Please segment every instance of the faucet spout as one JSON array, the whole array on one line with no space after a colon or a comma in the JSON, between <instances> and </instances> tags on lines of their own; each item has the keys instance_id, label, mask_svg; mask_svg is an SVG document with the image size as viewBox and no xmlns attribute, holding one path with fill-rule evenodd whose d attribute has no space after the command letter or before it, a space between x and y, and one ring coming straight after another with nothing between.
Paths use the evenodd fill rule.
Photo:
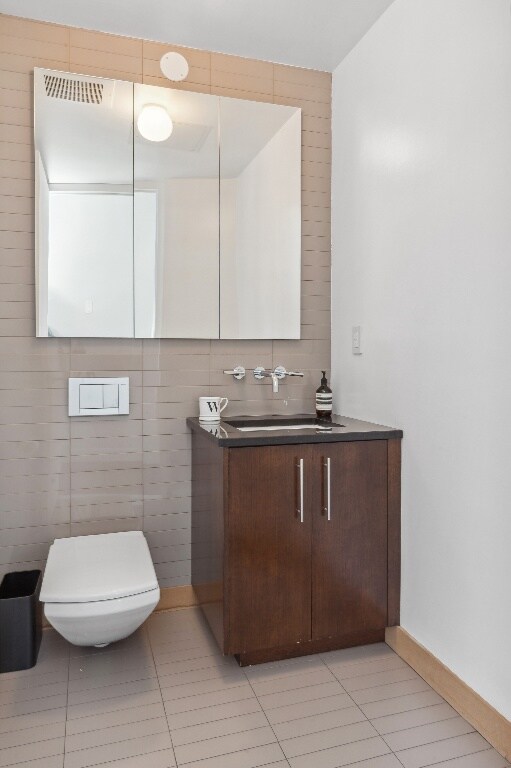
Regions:
<instances>
[{"instance_id":1,"label":"faucet spout","mask_svg":"<svg viewBox=\"0 0 511 768\"><path fill-rule=\"evenodd\" d=\"M276 375L274 371L271 374L272 381L272 385L273 393L278 393L279 391L279 380L278 375Z\"/></svg>"}]
</instances>

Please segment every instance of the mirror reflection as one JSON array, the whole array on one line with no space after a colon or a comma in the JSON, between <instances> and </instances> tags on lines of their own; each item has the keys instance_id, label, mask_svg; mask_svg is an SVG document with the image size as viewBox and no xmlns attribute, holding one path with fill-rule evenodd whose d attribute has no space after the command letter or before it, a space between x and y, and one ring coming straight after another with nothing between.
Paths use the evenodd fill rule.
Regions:
<instances>
[{"instance_id":1,"label":"mirror reflection","mask_svg":"<svg viewBox=\"0 0 511 768\"><path fill-rule=\"evenodd\" d=\"M35 99L37 336L97 337L274 339L300 337L301 169L301 111L295 108L46 70L35 69Z\"/></svg>"},{"instance_id":2,"label":"mirror reflection","mask_svg":"<svg viewBox=\"0 0 511 768\"><path fill-rule=\"evenodd\" d=\"M131 83L36 69L34 73L35 87L36 241L38 293L36 331L38 336L132 337L134 333L133 308L133 87Z\"/></svg>"},{"instance_id":3,"label":"mirror reflection","mask_svg":"<svg viewBox=\"0 0 511 768\"><path fill-rule=\"evenodd\" d=\"M298 108L220 97L221 146L220 151L221 226L220 333L222 338L271 339L300 337L301 177L301 112Z\"/></svg>"},{"instance_id":4,"label":"mirror reflection","mask_svg":"<svg viewBox=\"0 0 511 768\"><path fill-rule=\"evenodd\" d=\"M135 212L134 266L135 270L135 336L140 337L219 338L219 214L218 97L153 86L135 84L134 98L135 134L134 144Z\"/></svg>"}]
</instances>

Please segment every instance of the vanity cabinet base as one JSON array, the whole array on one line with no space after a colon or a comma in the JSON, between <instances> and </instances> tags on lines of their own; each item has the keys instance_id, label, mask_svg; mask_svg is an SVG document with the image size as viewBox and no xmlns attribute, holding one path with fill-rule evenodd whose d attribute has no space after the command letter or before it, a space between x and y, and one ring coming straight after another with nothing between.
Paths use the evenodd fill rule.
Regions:
<instances>
[{"instance_id":1,"label":"vanity cabinet base","mask_svg":"<svg viewBox=\"0 0 511 768\"><path fill-rule=\"evenodd\" d=\"M314 640L283 647L266 649L234 655L240 667L292 658L342 649L362 645L384 642L385 636L385 629L360 632L342 636L320 640Z\"/></svg>"},{"instance_id":2,"label":"vanity cabinet base","mask_svg":"<svg viewBox=\"0 0 511 768\"><path fill-rule=\"evenodd\" d=\"M192 432L192 582L202 611L223 653L235 656L241 666L273 661L384 641L385 627L399 623L400 519L400 438L364 437L326 443L278 444L224 448L199 430Z\"/></svg>"}]
</instances>

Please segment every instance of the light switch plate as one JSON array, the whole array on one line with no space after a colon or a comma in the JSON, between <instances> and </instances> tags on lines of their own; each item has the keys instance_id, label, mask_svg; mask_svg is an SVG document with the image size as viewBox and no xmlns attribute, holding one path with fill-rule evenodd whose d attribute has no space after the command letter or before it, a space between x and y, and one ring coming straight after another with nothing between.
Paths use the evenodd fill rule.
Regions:
<instances>
[{"instance_id":1,"label":"light switch plate","mask_svg":"<svg viewBox=\"0 0 511 768\"><path fill-rule=\"evenodd\" d=\"M362 355L361 330L361 326L352 326L352 354L357 355Z\"/></svg>"},{"instance_id":2,"label":"light switch plate","mask_svg":"<svg viewBox=\"0 0 511 768\"><path fill-rule=\"evenodd\" d=\"M91 378L69 378L69 403L68 412L69 416L81 416L118 415L129 414L129 377L107 378L95 377Z\"/></svg>"}]
</instances>

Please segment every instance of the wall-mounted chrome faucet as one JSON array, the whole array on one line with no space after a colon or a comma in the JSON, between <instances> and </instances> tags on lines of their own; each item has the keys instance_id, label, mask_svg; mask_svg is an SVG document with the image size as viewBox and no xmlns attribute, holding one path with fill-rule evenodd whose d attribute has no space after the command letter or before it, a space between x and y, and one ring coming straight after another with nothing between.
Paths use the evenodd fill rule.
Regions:
<instances>
[{"instance_id":1,"label":"wall-mounted chrome faucet","mask_svg":"<svg viewBox=\"0 0 511 768\"><path fill-rule=\"evenodd\" d=\"M279 380L283 380L287 376L294 376L303 377L305 373L299 372L287 371L284 366L277 366L272 370L266 370L263 366L259 366L253 369L254 376L257 380L261 380L265 378L271 378L273 391L274 393L278 393L279 389ZM246 374L246 369L242 366L237 366L230 370L223 370L224 374L233 376L237 380L242 380Z\"/></svg>"},{"instance_id":2,"label":"wall-mounted chrome faucet","mask_svg":"<svg viewBox=\"0 0 511 768\"><path fill-rule=\"evenodd\" d=\"M279 389L279 380L283 379L287 376L297 376L302 377L305 375L301 372L287 372L284 366L276 366L273 371L268 371L261 367L254 368L254 377L259 380L266 378L272 378L273 393L278 393Z\"/></svg>"}]
</instances>

